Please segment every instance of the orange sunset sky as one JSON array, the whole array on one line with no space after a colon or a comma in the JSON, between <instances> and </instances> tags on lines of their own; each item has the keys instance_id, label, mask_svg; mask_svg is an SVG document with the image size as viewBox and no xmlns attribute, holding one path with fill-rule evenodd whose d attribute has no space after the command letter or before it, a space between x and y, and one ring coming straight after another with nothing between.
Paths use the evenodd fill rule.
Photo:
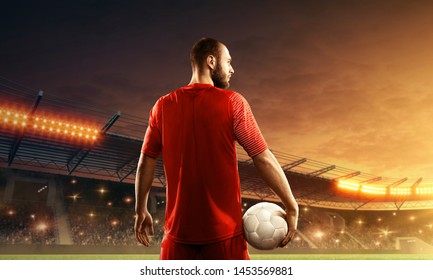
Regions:
<instances>
[{"instance_id":1,"label":"orange sunset sky","mask_svg":"<svg viewBox=\"0 0 433 280\"><path fill-rule=\"evenodd\" d=\"M124 2L116 1L79 1L60 3L53 5L32 4L26 8L12 3L6 5L7 15L1 19L3 43L0 47L0 75L60 97L76 99L107 110L126 112L147 119L149 110L158 97L189 82L190 72L188 53L193 43L202 36L214 37L226 43L232 55L235 72L230 88L243 94L250 103L258 123L271 149L375 175L396 178L433 178L433 1L251 1L221 1L209 3L205 1L165 1L144 4L139 1Z\"/></svg>"}]
</instances>

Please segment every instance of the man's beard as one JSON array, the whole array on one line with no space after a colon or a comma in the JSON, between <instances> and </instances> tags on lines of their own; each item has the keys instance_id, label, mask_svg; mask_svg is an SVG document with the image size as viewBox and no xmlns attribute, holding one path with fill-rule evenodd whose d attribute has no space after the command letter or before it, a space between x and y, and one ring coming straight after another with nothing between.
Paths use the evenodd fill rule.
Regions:
<instances>
[{"instance_id":1,"label":"man's beard","mask_svg":"<svg viewBox=\"0 0 433 280\"><path fill-rule=\"evenodd\" d=\"M223 72L221 67L219 63L218 62L214 71L212 71L211 77L215 87L223 89L227 89L230 85L226 77Z\"/></svg>"}]
</instances>

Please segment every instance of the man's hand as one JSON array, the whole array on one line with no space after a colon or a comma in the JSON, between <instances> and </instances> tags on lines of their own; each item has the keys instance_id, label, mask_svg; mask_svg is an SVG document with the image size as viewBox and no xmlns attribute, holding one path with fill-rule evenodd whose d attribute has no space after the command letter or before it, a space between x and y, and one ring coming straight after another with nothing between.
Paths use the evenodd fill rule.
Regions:
<instances>
[{"instance_id":1,"label":"man's hand","mask_svg":"<svg viewBox=\"0 0 433 280\"><path fill-rule=\"evenodd\" d=\"M286 208L286 218L288 226L288 232L284 240L281 242L280 247L283 247L287 245L293 238L295 234L297 229L298 219L298 211L296 210L287 210Z\"/></svg>"},{"instance_id":2,"label":"man's hand","mask_svg":"<svg viewBox=\"0 0 433 280\"><path fill-rule=\"evenodd\" d=\"M150 241L149 236L153 236L154 234L153 221L152 217L148 211L146 211L142 213L137 213L135 219L135 227L134 225L136 239L137 239L139 243L143 244L144 246L148 246L150 245Z\"/></svg>"}]
</instances>

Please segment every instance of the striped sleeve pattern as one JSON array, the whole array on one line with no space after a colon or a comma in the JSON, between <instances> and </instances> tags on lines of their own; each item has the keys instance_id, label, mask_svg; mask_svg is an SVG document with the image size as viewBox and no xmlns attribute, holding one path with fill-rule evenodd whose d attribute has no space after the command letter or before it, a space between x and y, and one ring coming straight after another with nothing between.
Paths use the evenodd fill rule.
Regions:
<instances>
[{"instance_id":1,"label":"striped sleeve pattern","mask_svg":"<svg viewBox=\"0 0 433 280\"><path fill-rule=\"evenodd\" d=\"M161 152L162 148L162 136L158 127L159 120L161 113L161 108L162 98L160 98L153 107L150 112L148 126L144 138L142 146L141 152L146 155L153 158L158 158Z\"/></svg>"},{"instance_id":2,"label":"striped sleeve pattern","mask_svg":"<svg viewBox=\"0 0 433 280\"><path fill-rule=\"evenodd\" d=\"M254 157L264 151L268 148L267 144L259 128L248 103L244 97L235 91L230 97L233 109L233 121L234 135L237 142L243 147L250 157Z\"/></svg>"}]
</instances>

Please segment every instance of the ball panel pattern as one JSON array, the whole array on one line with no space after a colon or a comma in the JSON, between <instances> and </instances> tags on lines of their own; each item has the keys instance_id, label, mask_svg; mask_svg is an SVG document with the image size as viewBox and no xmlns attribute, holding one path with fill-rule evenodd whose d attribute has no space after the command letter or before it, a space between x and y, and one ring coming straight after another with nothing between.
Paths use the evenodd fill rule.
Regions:
<instances>
[{"instance_id":1,"label":"ball panel pattern","mask_svg":"<svg viewBox=\"0 0 433 280\"><path fill-rule=\"evenodd\" d=\"M249 244L255 248L263 250L268 250L276 248L281 242L287 234L288 228L285 218L285 213L283 209L274 203L262 202L254 205L247 210L243 216L243 223L245 236Z\"/></svg>"}]
</instances>

